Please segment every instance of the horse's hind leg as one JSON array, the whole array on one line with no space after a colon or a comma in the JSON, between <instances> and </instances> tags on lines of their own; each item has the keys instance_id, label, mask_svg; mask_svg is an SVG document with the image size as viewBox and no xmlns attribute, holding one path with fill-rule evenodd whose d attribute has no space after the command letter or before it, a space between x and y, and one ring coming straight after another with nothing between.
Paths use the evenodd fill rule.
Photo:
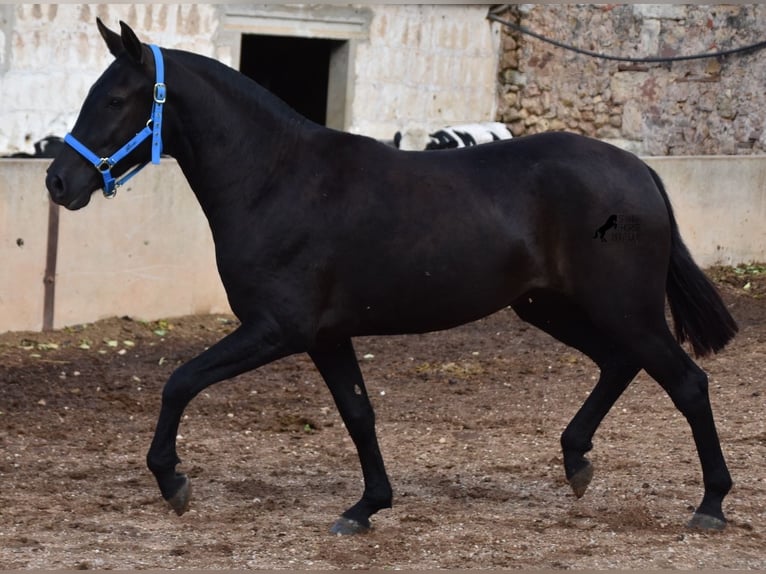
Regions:
<instances>
[{"instance_id":1,"label":"horse's hind leg","mask_svg":"<svg viewBox=\"0 0 766 574\"><path fill-rule=\"evenodd\" d=\"M644 368L662 387L668 394L676 407L686 418L690 426L702 467L704 488L703 500L689 523L691 527L710 529L724 529L726 522L722 509L722 501L731 488L732 482L720 445L708 393L708 380L706 375L683 350L673 337L664 322L652 332L630 337L635 340L635 353L639 356Z\"/></svg>"},{"instance_id":2,"label":"horse's hind leg","mask_svg":"<svg viewBox=\"0 0 766 574\"><path fill-rule=\"evenodd\" d=\"M525 299L513 306L521 318L539 327L563 342L580 350L592 358L601 368L601 376L595 388L561 436L567 477L576 494L582 494L590 481L592 469L584 455L591 447L591 439L598 425L641 367L660 384L690 424L702 467L705 491L703 499L689 525L706 529L721 529L726 525L721 503L731 487L732 483L720 446L708 394L707 376L686 354L670 333L660 306L653 313L634 310L606 314L595 311L593 321L577 306L569 303L561 296L549 293L536 293L531 300Z\"/></svg>"},{"instance_id":3,"label":"horse's hind leg","mask_svg":"<svg viewBox=\"0 0 766 574\"><path fill-rule=\"evenodd\" d=\"M534 325L564 343L579 350L591 358L600 367L600 377L595 387L562 434L561 441L566 477L577 498L583 496L593 476L593 466L585 456L593 447L592 439L601 422L640 369L636 361L612 338L608 337L590 321L583 311L560 295L549 292L538 292L515 303L512 307L522 319Z\"/></svg>"},{"instance_id":4,"label":"horse's hind leg","mask_svg":"<svg viewBox=\"0 0 766 574\"><path fill-rule=\"evenodd\" d=\"M344 512L330 530L337 534L353 534L370 530L370 516L379 510L392 507L392 490L384 466L375 431L375 415L368 396L351 341L347 340L337 345L313 350L309 353L316 366L329 388L348 431L356 446L362 469L364 481L364 490L362 498L353 506Z\"/></svg>"},{"instance_id":5,"label":"horse's hind leg","mask_svg":"<svg viewBox=\"0 0 766 574\"><path fill-rule=\"evenodd\" d=\"M664 297L655 295L666 281L653 278L650 266L645 266L642 278L621 277L623 283L614 286L615 296L607 300L594 298L589 301L589 309L596 324L629 351L643 369L660 384L689 423L701 463L704 486L704 497L689 526L711 529L721 529L726 525L721 503L733 484L723 456L709 400L707 376L684 351L669 330L664 311Z\"/></svg>"}]
</instances>

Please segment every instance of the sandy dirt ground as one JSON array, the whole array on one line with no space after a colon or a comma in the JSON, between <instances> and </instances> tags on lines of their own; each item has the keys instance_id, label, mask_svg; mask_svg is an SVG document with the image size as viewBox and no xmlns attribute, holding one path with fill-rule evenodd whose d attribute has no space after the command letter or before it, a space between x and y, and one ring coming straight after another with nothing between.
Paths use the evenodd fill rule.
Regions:
<instances>
[{"instance_id":1,"label":"sandy dirt ground","mask_svg":"<svg viewBox=\"0 0 766 574\"><path fill-rule=\"evenodd\" d=\"M656 383L643 374L628 389L599 428L591 456L596 472L587 495L576 500L564 479L558 437L596 382L597 370L586 358L518 320L511 309L458 329L426 335L359 339L355 344L377 414L379 439L395 491L394 508L375 515L371 533L352 537L331 536L329 528L336 516L361 495L361 477L355 452L324 385L306 356L292 357L204 391L188 408L179 433L179 452L195 489L190 512L179 518L163 503L144 461L158 411L161 388L171 371L236 326L231 316L194 316L149 323L119 318L49 333L5 333L0 343L0 569L287 568L296 569L569 568L766 568L766 438L764 373L766 369L766 272L756 267L712 270L742 330L725 352L700 362L708 373L718 427L735 486L723 506L730 522L724 533L702 533L683 526L702 496L701 473L688 426Z\"/></svg>"}]
</instances>

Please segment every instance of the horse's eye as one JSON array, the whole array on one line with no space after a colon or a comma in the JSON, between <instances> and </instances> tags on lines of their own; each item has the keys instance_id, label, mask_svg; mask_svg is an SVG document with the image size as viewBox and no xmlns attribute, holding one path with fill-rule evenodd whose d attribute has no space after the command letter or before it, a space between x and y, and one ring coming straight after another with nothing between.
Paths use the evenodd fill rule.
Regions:
<instances>
[{"instance_id":1,"label":"horse's eye","mask_svg":"<svg viewBox=\"0 0 766 574\"><path fill-rule=\"evenodd\" d=\"M112 97L109 99L108 106L109 108L116 109L120 108L123 104L124 102L123 98L116 97Z\"/></svg>"}]
</instances>

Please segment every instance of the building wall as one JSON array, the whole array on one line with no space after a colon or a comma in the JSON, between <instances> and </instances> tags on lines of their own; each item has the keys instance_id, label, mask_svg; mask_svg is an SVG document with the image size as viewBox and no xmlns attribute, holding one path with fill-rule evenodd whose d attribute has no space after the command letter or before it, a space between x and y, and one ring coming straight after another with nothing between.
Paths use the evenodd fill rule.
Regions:
<instances>
[{"instance_id":1,"label":"building wall","mask_svg":"<svg viewBox=\"0 0 766 574\"><path fill-rule=\"evenodd\" d=\"M131 25L143 41L203 53L234 67L238 65L240 33L275 33L274 20L267 17L275 8L253 5L197 4L6 4L0 5L0 140L0 154L32 150L32 143L48 135L64 135L72 126L89 87L112 61L94 25L97 16L115 30L120 19ZM342 129L389 140L398 129L441 127L445 123L494 119L496 112L496 77L500 30L486 20L487 6L413 5L359 6L358 10L369 15L366 27L348 34L350 49L345 70L346 98ZM321 5L304 5L287 9L279 34L314 37L345 30L337 16L338 10Z\"/></svg>"},{"instance_id":2,"label":"building wall","mask_svg":"<svg viewBox=\"0 0 766 574\"><path fill-rule=\"evenodd\" d=\"M0 103L0 153L31 151L33 142L51 134L63 136L73 125L82 102L90 87L112 60L95 26L96 16L113 28L118 29L118 20L124 20L135 27L144 41L191 49L225 59L225 52L216 54L209 32L217 28L217 11L213 5L135 4L7 4L0 6Z\"/></svg>"},{"instance_id":3,"label":"building wall","mask_svg":"<svg viewBox=\"0 0 766 574\"><path fill-rule=\"evenodd\" d=\"M498 119L509 124L516 135L562 128L602 138L644 155L735 154L761 153L766 147L764 124L766 69L765 52L671 64L627 64L594 59L558 48L486 21L488 5L356 5L370 16L362 34L350 34L341 128L389 140L398 129L425 132L449 123ZM111 60L94 26L96 15L115 28L120 18L130 23L145 41L199 52L237 66L239 33L277 33L321 37L336 18L325 5L300 5L299 16L278 30L253 16L256 4L135 4L0 4L0 154L31 150L33 142L49 134L63 135L72 126L86 91ZM697 5L659 4L519 4L503 15L546 36L595 51L630 56L667 56L730 48L762 40L766 22L766 4ZM232 25L232 13L250 13Z\"/></svg>"},{"instance_id":4,"label":"building wall","mask_svg":"<svg viewBox=\"0 0 766 574\"><path fill-rule=\"evenodd\" d=\"M356 57L354 111L349 130L382 139L391 138L397 130L433 129L454 123L493 120L496 114L496 79L500 29L486 20L488 5L389 5L375 7L375 17L371 22L369 42L359 42Z\"/></svg>"},{"instance_id":5,"label":"building wall","mask_svg":"<svg viewBox=\"0 0 766 574\"><path fill-rule=\"evenodd\" d=\"M658 64L628 64L596 59L559 48L503 27L500 67L499 119L509 123L515 136L549 130L568 130L609 140L642 155L746 154L761 153L766 149L764 126L766 119L766 51L730 57ZM634 57L661 57L719 51L765 40L766 4L697 5L693 4L576 4L514 5L503 17L545 36L595 52Z\"/></svg>"}]
</instances>

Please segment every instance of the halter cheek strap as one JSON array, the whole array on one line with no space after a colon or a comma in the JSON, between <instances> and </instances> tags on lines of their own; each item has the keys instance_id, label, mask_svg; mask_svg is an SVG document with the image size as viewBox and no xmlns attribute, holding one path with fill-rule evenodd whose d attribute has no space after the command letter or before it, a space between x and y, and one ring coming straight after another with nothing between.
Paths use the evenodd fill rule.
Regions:
<instances>
[{"instance_id":1,"label":"halter cheek strap","mask_svg":"<svg viewBox=\"0 0 766 574\"><path fill-rule=\"evenodd\" d=\"M166 101L166 87L164 81L164 62L160 49L155 45L150 45L155 60L156 78L153 93L153 104L150 118L147 122L146 126L116 152L109 157L100 157L79 141L70 132L65 136L64 141L79 153L95 167L101 173L104 183L103 192L105 197L112 198L116 193L117 188L124 184L146 166L148 162L141 163L118 180L112 176L111 169L134 149L151 136L151 162L159 165L162 149L162 142L161 137L163 106Z\"/></svg>"}]
</instances>

